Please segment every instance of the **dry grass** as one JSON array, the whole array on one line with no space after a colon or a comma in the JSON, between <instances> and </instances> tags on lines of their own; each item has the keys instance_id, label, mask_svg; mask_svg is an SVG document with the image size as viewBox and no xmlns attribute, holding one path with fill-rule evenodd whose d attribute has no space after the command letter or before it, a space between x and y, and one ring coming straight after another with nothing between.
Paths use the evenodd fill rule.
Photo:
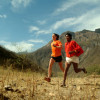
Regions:
<instances>
[{"instance_id":1,"label":"dry grass","mask_svg":"<svg viewBox=\"0 0 100 100\"><path fill-rule=\"evenodd\" d=\"M60 87L63 78L61 77L54 77L50 83L43 81L44 75L37 73L33 73L29 71L27 72L23 72L13 71L9 69L8 70L0 69L0 100L100 100L100 76L98 76L94 75L82 78L68 78L66 82L66 87Z\"/></svg>"}]
</instances>

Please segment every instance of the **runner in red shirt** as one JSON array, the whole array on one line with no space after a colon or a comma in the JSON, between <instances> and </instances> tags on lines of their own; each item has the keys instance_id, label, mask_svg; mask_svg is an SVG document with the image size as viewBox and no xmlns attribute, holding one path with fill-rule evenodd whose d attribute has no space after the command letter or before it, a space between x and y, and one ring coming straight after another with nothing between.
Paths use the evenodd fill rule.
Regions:
<instances>
[{"instance_id":1,"label":"runner in red shirt","mask_svg":"<svg viewBox=\"0 0 100 100\"><path fill-rule=\"evenodd\" d=\"M59 40L59 35L54 33L53 33L52 37L53 41L51 44L52 53L51 56L49 63L48 72L48 77L46 77L43 79L49 82L51 81L50 76L51 78L52 66L55 62L58 62L59 65L61 70L64 72L64 69L62 65L62 53L61 55L62 44Z\"/></svg>"},{"instance_id":2,"label":"runner in red shirt","mask_svg":"<svg viewBox=\"0 0 100 100\"><path fill-rule=\"evenodd\" d=\"M78 68L79 58L80 55L84 52L80 46L73 40L72 41L72 36L69 32L65 35L67 42L65 44L66 60L65 64L65 68L64 77L63 84L60 86L65 86L65 83L68 71L71 64L73 64L74 69L76 73L83 71L84 73L88 73L87 72L85 68Z\"/></svg>"}]
</instances>

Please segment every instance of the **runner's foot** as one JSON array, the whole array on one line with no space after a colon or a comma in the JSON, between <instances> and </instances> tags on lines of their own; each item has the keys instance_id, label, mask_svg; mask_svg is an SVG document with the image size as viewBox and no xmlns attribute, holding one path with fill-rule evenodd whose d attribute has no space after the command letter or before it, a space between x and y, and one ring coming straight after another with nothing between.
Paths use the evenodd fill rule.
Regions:
<instances>
[{"instance_id":1,"label":"runner's foot","mask_svg":"<svg viewBox=\"0 0 100 100\"><path fill-rule=\"evenodd\" d=\"M62 83L61 87L65 87L67 85L63 84Z\"/></svg>"},{"instance_id":2,"label":"runner's foot","mask_svg":"<svg viewBox=\"0 0 100 100\"><path fill-rule=\"evenodd\" d=\"M82 69L84 73L88 73L87 72L85 68Z\"/></svg>"},{"instance_id":3,"label":"runner's foot","mask_svg":"<svg viewBox=\"0 0 100 100\"><path fill-rule=\"evenodd\" d=\"M48 82L51 82L51 79L49 77L45 77L44 80Z\"/></svg>"}]
</instances>

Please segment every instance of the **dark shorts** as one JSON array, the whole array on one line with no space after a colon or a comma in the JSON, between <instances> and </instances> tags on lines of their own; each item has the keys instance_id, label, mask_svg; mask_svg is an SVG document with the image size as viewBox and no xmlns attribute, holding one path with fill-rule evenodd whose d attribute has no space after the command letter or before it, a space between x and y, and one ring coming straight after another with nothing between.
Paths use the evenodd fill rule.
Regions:
<instances>
[{"instance_id":1,"label":"dark shorts","mask_svg":"<svg viewBox=\"0 0 100 100\"><path fill-rule=\"evenodd\" d=\"M51 59L52 57L55 61L56 62L61 62L62 60L62 56L54 57L52 55Z\"/></svg>"}]
</instances>

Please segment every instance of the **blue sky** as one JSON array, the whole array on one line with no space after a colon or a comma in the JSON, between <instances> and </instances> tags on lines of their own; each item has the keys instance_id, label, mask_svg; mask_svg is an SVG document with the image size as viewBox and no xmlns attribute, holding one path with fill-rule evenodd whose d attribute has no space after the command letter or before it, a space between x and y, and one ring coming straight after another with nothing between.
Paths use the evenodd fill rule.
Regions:
<instances>
[{"instance_id":1,"label":"blue sky","mask_svg":"<svg viewBox=\"0 0 100 100\"><path fill-rule=\"evenodd\" d=\"M30 52L34 51L43 46L47 44L52 38L52 33L58 33L59 35L64 32L67 31L74 31L72 32L80 31L84 29L90 30L94 31L96 28L100 28L100 0L0 0L0 45L2 45L8 49L15 52L21 52L26 51Z\"/></svg>"}]
</instances>

